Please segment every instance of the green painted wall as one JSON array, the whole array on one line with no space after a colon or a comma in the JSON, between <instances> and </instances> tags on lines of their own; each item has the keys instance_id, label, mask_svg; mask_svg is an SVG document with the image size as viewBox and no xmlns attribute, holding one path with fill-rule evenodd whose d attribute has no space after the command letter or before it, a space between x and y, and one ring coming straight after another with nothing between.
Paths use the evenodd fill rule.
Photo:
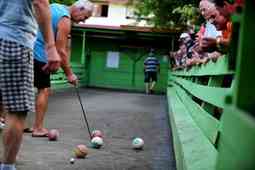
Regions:
<instances>
[{"instance_id":1,"label":"green painted wall","mask_svg":"<svg viewBox=\"0 0 255 170\"><path fill-rule=\"evenodd\" d=\"M170 49L170 35L152 34L131 32L98 30L92 29L87 30L83 29L74 29L72 32L72 39L71 62L73 70L80 80L80 84L86 86L129 90L144 91L144 81L143 64L144 60L147 56L149 48L152 47L156 49L156 55L160 61L161 69L160 73L158 77L158 82L155 88L156 92L166 92L168 67L168 57L164 55L169 51L168 45ZM54 88L58 88L69 87L62 69L52 76L52 83ZM106 64L107 62L107 53L110 51L119 52L119 68L108 68Z\"/></svg>"},{"instance_id":2,"label":"green painted wall","mask_svg":"<svg viewBox=\"0 0 255 170\"><path fill-rule=\"evenodd\" d=\"M111 40L107 39L89 39L86 41L87 47L91 52L91 55L87 62L89 66L89 71L88 86L100 87L115 88L122 89L135 90L144 91L144 83L143 62L147 55L147 50L140 48L130 48L126 47L120 48L118 41ZM161 71L159 76L159 80L156 86L156 91L161 92L165 92L166 87L167 71L168 63L167 58L161 55L157 55L157 56L161 62ZM109 68L106 66L107 60L107 51L112 51L119 52L119 68Z\"/></svg>"}]
</instances>

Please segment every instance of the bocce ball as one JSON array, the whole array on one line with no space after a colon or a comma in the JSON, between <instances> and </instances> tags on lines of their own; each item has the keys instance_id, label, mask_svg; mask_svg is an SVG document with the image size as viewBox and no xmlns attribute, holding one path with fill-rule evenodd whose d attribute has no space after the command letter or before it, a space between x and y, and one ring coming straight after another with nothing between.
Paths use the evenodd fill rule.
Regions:
<instances>
[{"instance_id":1,"label":"bocce ball","mask_svg":"<svg viewBox=\"0 0 255 170\"><path fill-rule=\"evenodd\" d=\"M97 137L103 138L103 133L99 130L93 130L91 134L92 138Z\"/></svg>"},{"instance_id":2,"label":"bocce ball","mask_svg":"<svg viewBox=\"0 0 255 170\"><path fill-rule=\"evenodd\" d=\"M143 149L144 143L143 139L138 137L134 138L132 141L132 145L133 149Z\"/></svg>"},{"instance_id":3,"label":"bocce ball","mask_svg":"<svg viewBox=\"0 0 255 170\"><path fill-rule=\"evenodd\" d=\"M88 149L85 145L81 144L80 144L76 146L74 150L74 154L76 158L85 158L86 157L88 153Z\"/></svg>"},{"instance_id":4,"label":"bocce ball","mask_svg":"<svg viewBox=\"0 0 255 170\"><path fill-rule=\"evenodd\" d=\"M94 137L93 139L92 137L91 143L92 147L98 149L103 145L103 139L100 137Z\"/></svg>"},{"instance_id":5,"label":"bocce ball","mask_svg":"<svg viewBox=\"0 0 255 170\"><path fill-rule=\"evenodd\" d=\"M50 141L54 141L58 140L59 136L59 131L56 129L51 129L48 133L48 138Z\"/></svg>"}]
</instances>

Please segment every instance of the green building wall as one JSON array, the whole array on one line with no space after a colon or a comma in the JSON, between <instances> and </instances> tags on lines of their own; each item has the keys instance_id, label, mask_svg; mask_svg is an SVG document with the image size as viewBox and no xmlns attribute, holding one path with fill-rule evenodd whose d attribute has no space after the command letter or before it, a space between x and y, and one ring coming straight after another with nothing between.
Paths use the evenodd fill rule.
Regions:
<instances>
[{"instance_id":1,"label":"green building wall","mask_svg":"<svg viewBox=\"0 0 255 170\"><path fill-rule=\"evenodd\" d=\"M80 78L80 84L83 86L129 90L140 91L144 91L145 88L144 83L143 63L151 47L155 48L155 53L160 62L160 72L158 76L158 83L156 84L155 91L159 93L165 93L167 84L168 62L167 52L169 51L170 41L171 40L170 35L163 35L159 34L155 35L153 33L147 34L149 35L144 34L140 36L135 32L128 33L119 31L114 31L105 33L104 31L96 32L99 30L74 29L72 33L72 40L71 61L73 70ZM119 64L118 68L111 68L107 67L107 51L119 52ZM56 88L68 86L62 71L59 71L57 74L52 76L52 82Z\"/></svg>"}]
</instances>

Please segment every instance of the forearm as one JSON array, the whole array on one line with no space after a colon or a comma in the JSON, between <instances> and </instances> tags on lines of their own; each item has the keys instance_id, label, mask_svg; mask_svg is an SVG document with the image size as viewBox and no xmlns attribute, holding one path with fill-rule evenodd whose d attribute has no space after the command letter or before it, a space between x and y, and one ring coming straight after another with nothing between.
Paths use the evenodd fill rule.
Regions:
<instances>
[{"instance_id":1,"label":"forearm","mask_svg":"<svg viewBox=\"0 0 255 170\"><path fill-rule=\"evenodd\" d=\"M230 43L230 39L225 39L223 38L220 43L225 47L228 47Z\"/></svg>"},{"instance_id":2,"label":"forearm","mask_svg":"<svg viewBox=\"0 0 255 170\"><path fill-rule=\"evenodd\" d=\"M70 61L69 61L70 59L68 53L69 53L68 50L58 50L59 55L60 53L61 59L61 67L63 70L66 76L73 74L73 72L71 68Z\"/></svg>"},{"instance_id":3,"label":"forearm","mask_svg":"<svg viewBox=\"0 0 255 170\"><path fill-rule=\"evenodd\" d=\"M34 0L33 3L33 5L35 9L36 18L39 25L41 31L42 31L44 37L45 45L46 43L46 48L49 47L54 46L55 44L54 36L51 25L51 15L49 7L49 3L48 0Z\"/></svg>"},{"instance_id":4,"label":"forearm","mask_svg":"<svg viewBox=\"0 0 255 170\"><path fill-rule=\"evenodd\" d=\"M216 42L217 47L219 51L223 52L227 52L225 51L227 50L230 43L230 39L229 38L217 37Z\"/></svg>"}]
</instances>

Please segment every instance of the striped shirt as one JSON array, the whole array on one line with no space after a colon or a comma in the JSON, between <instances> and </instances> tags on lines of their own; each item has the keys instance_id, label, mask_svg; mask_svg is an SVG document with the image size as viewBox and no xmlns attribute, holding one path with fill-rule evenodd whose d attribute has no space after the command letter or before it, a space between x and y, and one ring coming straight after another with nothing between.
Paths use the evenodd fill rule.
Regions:
<instances>
[{"instance_id":1,"label":"striped shirt","mask_svg":"<svg viewBox=\"0 0 255 170\"><path fill-rule=\"evenodd\" d=\"M146 72L157 72L157 68L159 65L160 64L157 58L153 56L150 56L146 58L144 62L145 73Z\"/></svg>"}]
</instances>

